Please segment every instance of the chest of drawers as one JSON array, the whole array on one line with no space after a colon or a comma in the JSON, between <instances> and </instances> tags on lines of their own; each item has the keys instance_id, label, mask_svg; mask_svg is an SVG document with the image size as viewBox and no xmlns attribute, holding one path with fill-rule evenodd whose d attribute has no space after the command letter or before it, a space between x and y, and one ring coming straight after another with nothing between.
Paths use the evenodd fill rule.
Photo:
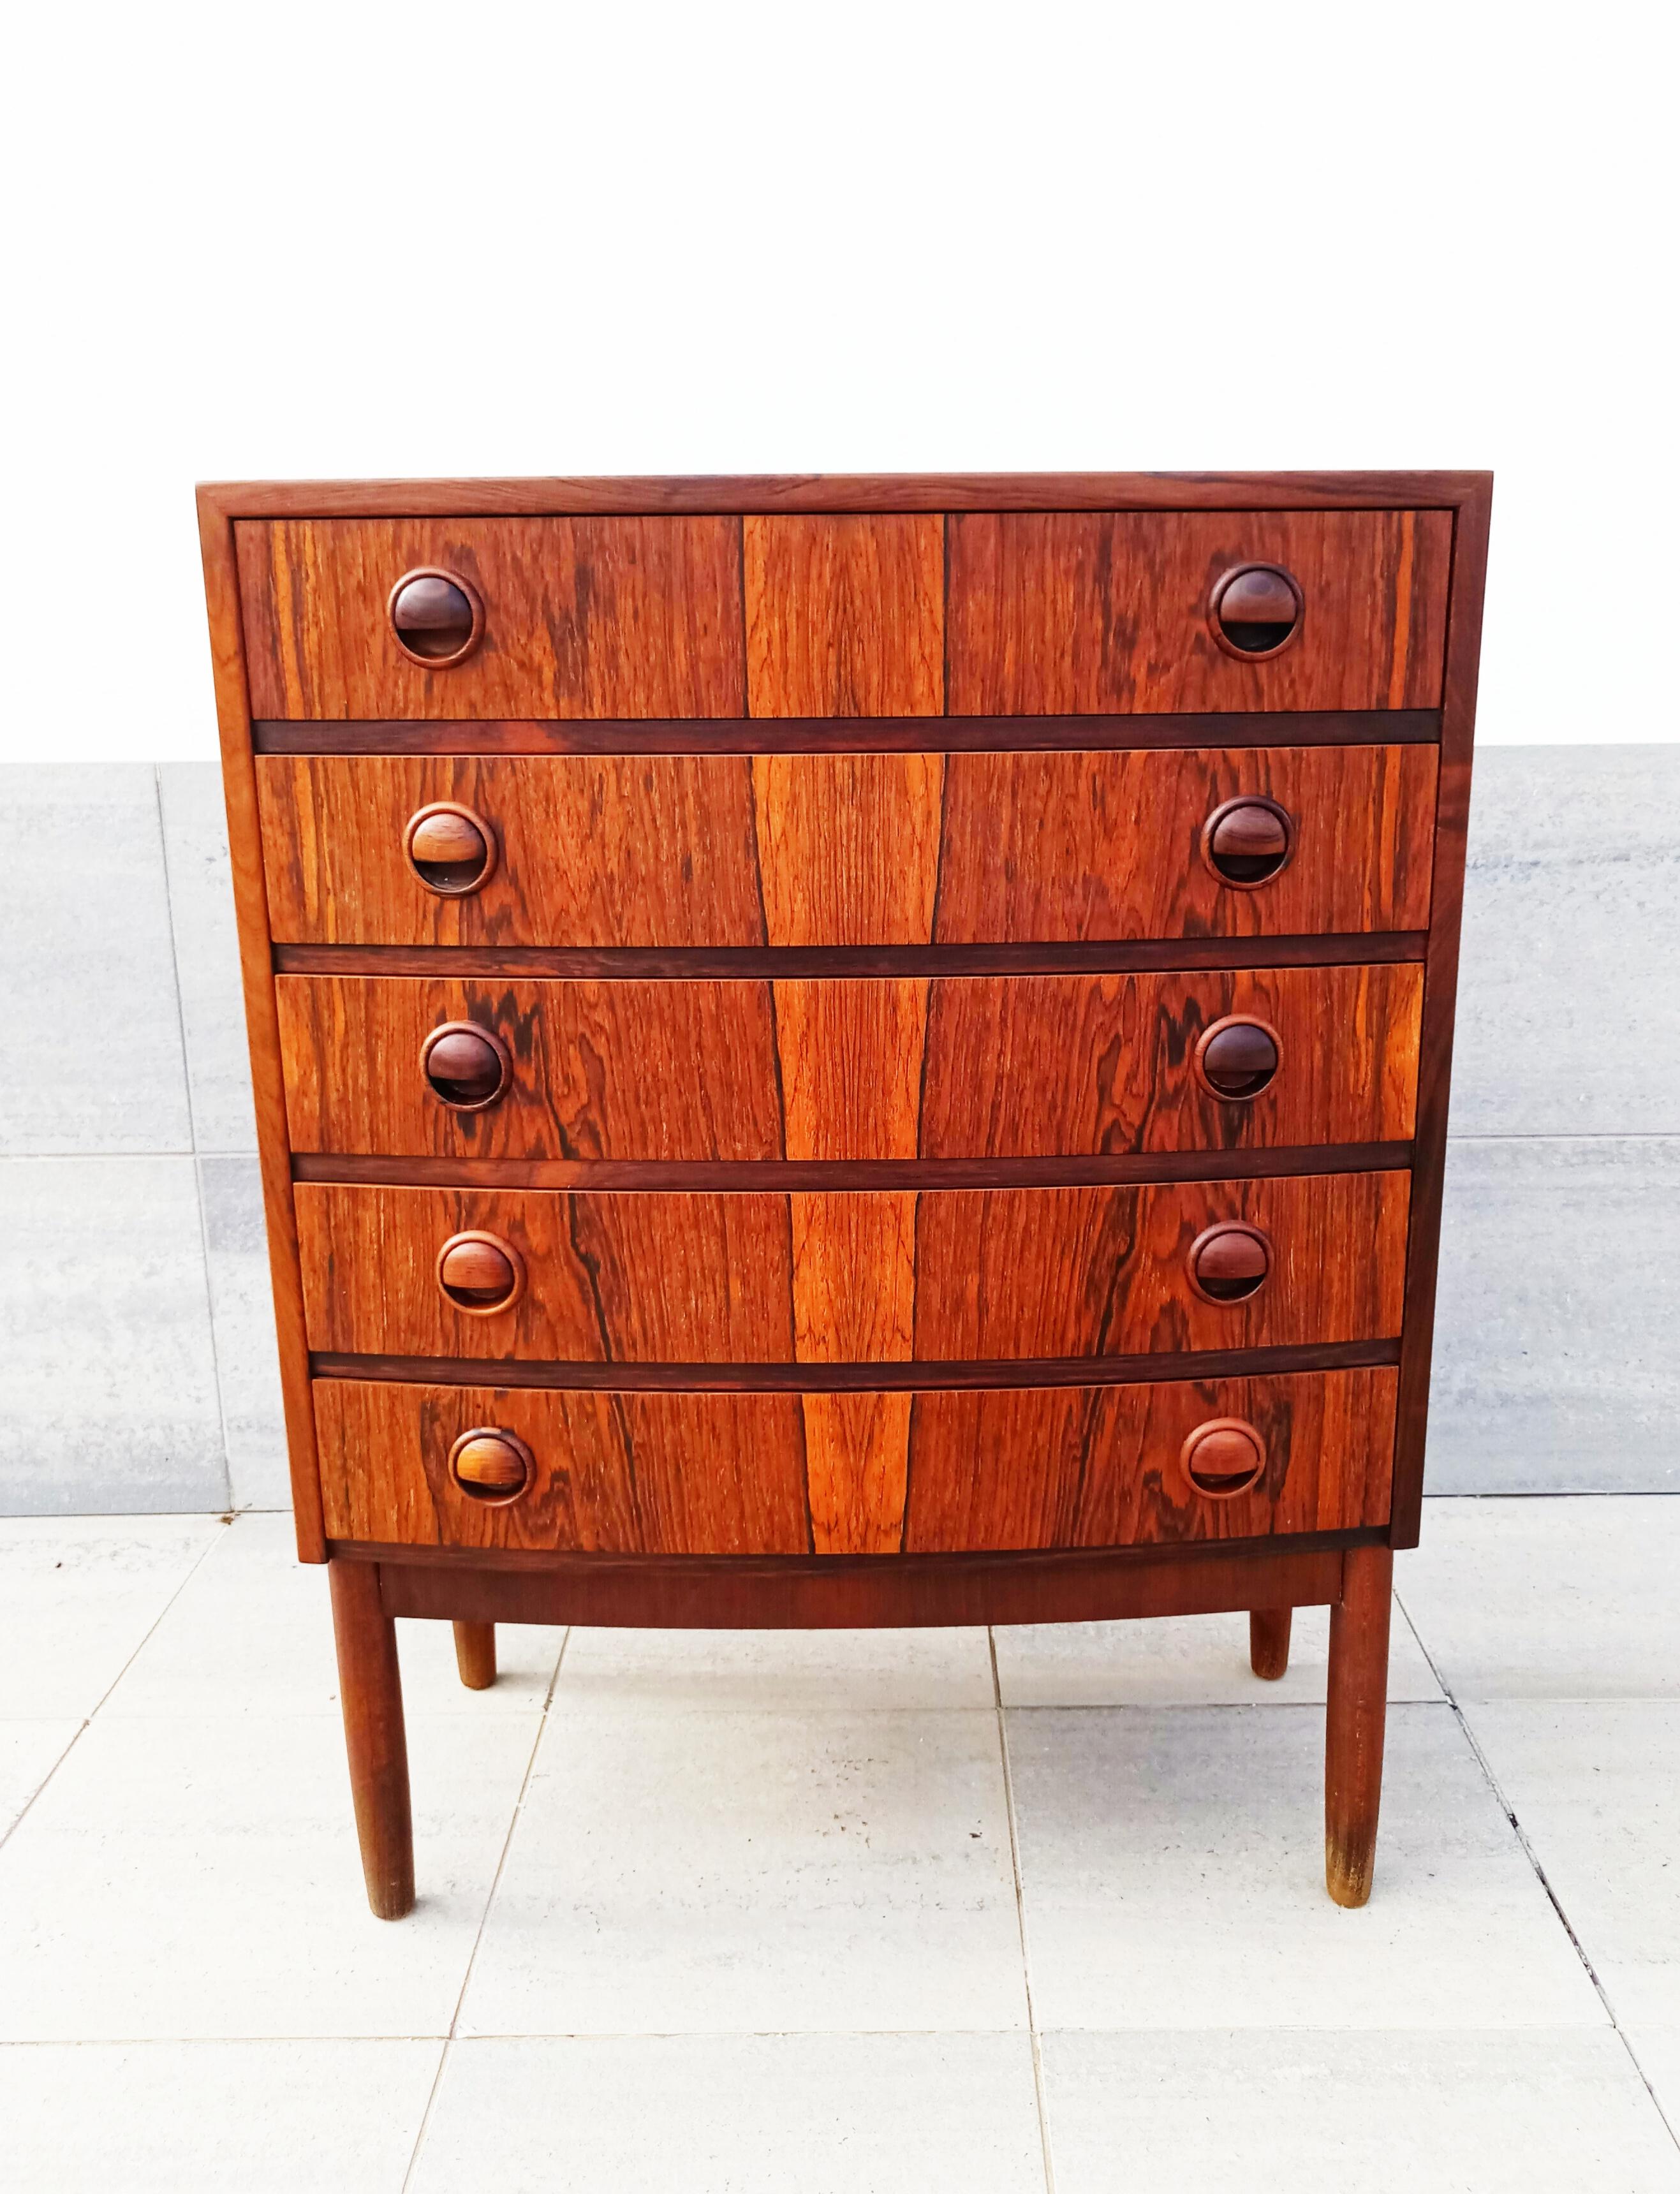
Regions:
<instances>
[{"instance_id":1,"label":"chest of drawers","mask_svg":"<svg viewBox=\"0 0 1680 2194\"><path fill-rule=\"evenodd\" d=\"M198 498L300 1554L329 1565L356 1812L372 1909L406 1911L414 1881L394 1617L452 1620L465 1681L492 1681L497 1621L732 1626L939 1624L1250 1611L1256 1674L1282 1674L1293 1606L1331 1605L1326 1881L1343 1904L1369 1894L1379 1791L1392 1554L1418 1535L1489 479L1476 474L661 480L216 485Z\"/></svg>"}]
</instances>

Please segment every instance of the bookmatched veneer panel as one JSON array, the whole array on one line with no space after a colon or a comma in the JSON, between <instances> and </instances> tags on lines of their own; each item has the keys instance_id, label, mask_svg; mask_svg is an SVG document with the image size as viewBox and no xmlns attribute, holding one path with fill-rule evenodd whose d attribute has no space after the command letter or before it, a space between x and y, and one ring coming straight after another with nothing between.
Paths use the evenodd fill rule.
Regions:
<instances>
[{"instance_id":1,"label":"bookmatched veneer panel","mask_svg":"<svg viewBox=\"0 0 1680 2194\"><path fill-rule=\"evenodd\" d=\"M568 982L286 975L276 979L292 1148L296 1152L532 1159L688 1161L1096 1155L1406 1141L1412 1131L1422 975L1415 963L1056 976L932 978L924 985L872 979ZM435 1028L463 1021L493 1033L510 1062L506 1093L484 1111L451 1111L433 1094L420 1070L421 1045ZM1246 1016L1274 1031L1281 1057L1273 1081L1247 1102L1217 1098L1198 1077L1195 1046L1214 1021Z\"/></svg>"},{"instance_id":2,"label":"bookmatched veneer panel","mask_svg":"<svg viewBox=\"0 0 1680 2194\"><path fill-rule=\"evenodd\" d=\"M609 1553L781 1554L1177 1544L1377 1525L1386 1519L1395 1372L1384 1369L1125 1386L856 1396L444 1387L322 1379L314 1387L327 1530L331 1539L413 1545ZM1252 1489L1223 1498L1200 1493L1181 1466L1185 1441L1199 1427L1223 1419L1251 1425L1264 1445L1264 1469ZM463 1433L483 1427L514 1435L532 1458L531 1480L516 1497L501 1503L474 1498L451 1479L448 1456ZM818 1495L827 1544L816 1547L807 1494L808 1410L814 1400L822 1448ZM854 1405L859 1426L834 1428L836 1399Z\"/></svg>"},{"instance_id":3,"label":"bookmatched veneer panel","mask_svg":"<svg viewBox=\"0 0 1680 2194\"><path fill-rule=\"evenodd\" d=\"M748 516L742 521L749 709L757 717L938 715L943 709L944 520L938 515Z\"/></svg>"},{"instance_id":4,"label":"bookmatched veneer panel","mask_svg":"<svg viewBox=\"0 0 1680 2194\"><path fill-rule=\"evenodd\" d=\"M291 518L235 524L252 715L273 719L447 718L518 715L568 718L736 717L746 713L738 520L728 516L581 516L523 519ZM398 643L387 605L395 583L421 568L458 574L482 600L483 636L461 662L429 667L412 660Z\"/></svg>"},{"instance_id":5,"label":"bookmatched veneer panel","mask_svg":"<svg viewBox=\"0 0 1680 2194\"><path fill-rule=\"evenodd\" d=\"M947 709L955 715L1139 711L1433 708L1441 698L1453 519L1446 510L1046 511L953 514L948 519ZM1220 647L1209 619L1210 593L1223 572L1252 563L1281 566L1298 582L1303 603L1298 635L1280 654L1247 661Z\"/></svg>"},{"instance_id":6,"label":"bookmatched veneer panel","mask_svg":"<svg viewBox=\"0 0 1680 2194\"><path fill-rule=\"evenodd\" d=\"M1428 922L1436 762L1430 745L1098 751L510 757L261 755L256 762L273 936L283 942L430 945L724 948L1381 933L1420 929ZM439 802L469 809L495 837L498 857L483 886L459 896L428 889L406 851L409 818ZM1284 808L1292 833L1286 864L1257 888L1233 888L1202 857L1203 826L1220 807L1247 795Z\"/></svg>"},{"instance_id":7,"label":"bookmatched veneer panel","mask_svg":"<svg viewBox=\"0 0 1680 2194\"><path fill-rule=\"evenodd\" d=\"M1408 1182L1399 1172L1130 1186L806 1193L530 1192L300 1183L296 1194L311 1348L329 1354L676 1364L845 1363L1073 1357L1298 1345L1395 1337L1400 1331ZM492 1234L522 1261L526 1283L503 1312L458 1307L438 1283L437 1258L446 1242L470 1232ZM1211 1301L1192 1282L1190 1252L1210 1227L1234 1222L1263 1234L1271 1267L1252 1296Z\"/></svg>"}]
</instances>

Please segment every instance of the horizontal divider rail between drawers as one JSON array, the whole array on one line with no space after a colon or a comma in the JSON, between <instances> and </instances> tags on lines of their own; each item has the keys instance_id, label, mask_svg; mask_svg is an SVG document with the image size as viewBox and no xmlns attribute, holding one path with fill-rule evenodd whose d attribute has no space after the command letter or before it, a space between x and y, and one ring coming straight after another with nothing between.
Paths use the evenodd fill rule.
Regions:
<instances>
[{"instance_id":1,"label":"horizontal divider rail between drawers","mask_svg":"<svg viewBox=\"0 0 1680 2194\"><path fill-rule=\"evenodd\" d=\"M1439 740L1440 712L1432 709L1270 713L965 717L953 716L632 720L465 720L452 722L259 721L251 727L256 753L282 755L506 755L751 753L975 751L1049 748L1112 749L1233 746L1435 744Z\"/></svg>"},{"instance_id":2,"label":"horizontal divider rail between drawers","mask_svg":"<svg viewBox=\"0 0 1680 2194\"><path fill-rule=\"evenodd\" d=\"M1165 1381L1344 1370L1394 1365L1399 1362L1400 1340L1394 1338L1277 1347L1150 1353L1128 1356L992 1360L674 1364L413 1357L319 1352L310 1357L312 1377L409 1384L507 1387L614 1393L902 1393L1145 1384Z\"/></svg>"}]
</instances>

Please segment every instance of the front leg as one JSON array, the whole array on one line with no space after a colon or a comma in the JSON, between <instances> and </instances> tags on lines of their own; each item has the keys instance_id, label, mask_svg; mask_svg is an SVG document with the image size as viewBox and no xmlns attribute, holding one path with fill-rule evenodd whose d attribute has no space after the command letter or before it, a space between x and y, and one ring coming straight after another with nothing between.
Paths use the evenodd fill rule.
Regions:
<instances>
[{"instance_id":1,"label":"front leg","mask_svg":"<svg viewBox=\"0 0 1680 2194\"><path fill-rule=\"evenodd\" d=\"M1392 1551L1384 1546L1349 1548L1344 1557L1342 1600L1332 1606L1326 1758L1326 1872L1328 1893L1341 1906L1361 1907L1370 1896L1382 1781L1392 1586Z\"/></svg>"},{"instance_id":2,"label":"front leg","mask_svg":"<svg viewBox=\"0 0 1680 2194\"><path fill-rule=\"evenodd\" d=\"M377 1567L371 1563L332 1559L328 1565L345 1732L354 1809L369 1903L377 1917L394 1920L410 1912L415 1901L411 1804L402 1697L394 1623L381 1605Z\"/></svg>"}]
</instances>

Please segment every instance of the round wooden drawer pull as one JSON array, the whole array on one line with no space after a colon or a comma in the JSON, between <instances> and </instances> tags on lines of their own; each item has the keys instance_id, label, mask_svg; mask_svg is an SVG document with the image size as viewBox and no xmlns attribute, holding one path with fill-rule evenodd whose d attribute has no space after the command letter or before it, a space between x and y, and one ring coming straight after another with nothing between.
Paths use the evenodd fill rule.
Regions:
<instances>
[{"instance_id":1,"label":"round wooden drawer pull","mask_svg":"<svg viewBox=\"0 0 1680 2194\"><path fill-rule=\"evenodd\" d=\"M1223 882L1239 889L1256 890L1278 875L1286 864L1292 851L1294 833L1292 819L1283 807L1268 798L1254 795L1232 800L1217 808L1203 827L1201 845L1204 859Z\"/></svg>"},{"instance_id":2,"label":"round wooden drawer pull","mask_svg":"<svg viewBox=\"0 0 1680 2194\"><path fill-rule=\"evenodd\" d=\"M447 667L465 658L479 643L484 628L483 604L475 589L458 574L423 567L405 574L392 589L387 608L399 646L412 660L430 669Z\"/></svg>"},{"instance_id":3,"label":"round wooden drawer pull","mask_svg":"<svg viewBox=\"0 0 1680 2194\"><path fill-rule=\"evenodd\" d=\"M490 825L471 810L453 803L435 803L421 808L410 818L404 833L405 853L417 876L428 889L440 895L462 896L480 889L497 865L497 839Z\"/></svg>"},{"instance_id":4,"label":"round wooden drawer pull","mask_svg":"<svg viewBox=\"0 0 1680 2194\"><path fill-rule=\"evenodd\" d=\"M1213 588L1210 603L1210 620L1215 638L1227 652L1250 658L1274 655L1291 644L1300 630L1305 602L1299 584L1289 572L1276 566L1252 564L1235 567L1223 573Z\"/></svg>"},{"instance_id":5,"label":"round wooden drawer pull","mask_svg":"<svg viewBox=\"0 0 1680 2194\"><path fill-rule=\"evenodd\" d=\"M524 1289L525 1269L523 1259L515 1246L492 1233L471 1230L452 1236L440 1249L435 1266L438 1286L446 1299L457 1308L472 1316L491 1316L512 1308Z\"/></svg>"},{"instance_id":6,"label":"round wooden drawer pull","mask_svg":"<svg viewBox=\"0 0 1680 2194\"><path fill-rule=\"evenodd\" d=\"M1281 1060L1281 1044L1275 1030L1257 1019L1244 1016L1227 1016L1211 1024L1197 1043L1194 1061L1195 1073L1211 1094L1227 1102L1247 1102L1258 1095L1274 1078Z\"/></svg>"},{"instance_id":7,"label":"round wooden drawer pull","mask_svg":"<svg viewBox=\"0 0 1680 2194\"><path fill-rule=\"evenodd\" d=\"M1270 1243L1263 1231L1242 1222L1221 1222L1204 1231L1192 1244L1188 1261L1192 1285L1205 1299L1217 1303L1236 1302L1253 1297L1265 1284L1272 1266Z\"/></svg>"},{"instance_id":8,"label":"round wooden drawer pull","mask_svg":"<svg viewBox=\"0 0 1680 2194\"><path fill-rule=\"evenodd\" d=\"M514 1434L492 1427L478 1427L461 1434L451 1450L448 1467L452 1479L463 1492L480 1502L503 1502L516 1498L531 1483L536 1466L530 1450Z\"/></svg>"},{"instance_id":9,"label":"round wooden drawer pull","mask_svg":"<svg viewBox=\"0 0 1680 2194\"><path fill-rule=\"evenodd\" d=\"M1246 1421L1230 1417L1207 1421L1190 1433L1181 1451L1181 1465L1193 1489L1205 1497L1218 1500L1234 1498L1257 1484L1264 1471L1267 1457L1265 1442L1255 1426Z\"/></svg>"},{"instance_id":10,"label":"round wooden drawer pull","mask_svg":"<svg viewBox=\"0 0 1680 2194\"><path fill-rule=\"evenodd\" d=\"M476 1111L494 1104L504 1093L510 1078L511 1064L505 1047L498 1036L471 1023L449 1023L430 1031L420 1054L422 1071L434 1094L450 1109Z\"/></svg>"}]
</instances>

